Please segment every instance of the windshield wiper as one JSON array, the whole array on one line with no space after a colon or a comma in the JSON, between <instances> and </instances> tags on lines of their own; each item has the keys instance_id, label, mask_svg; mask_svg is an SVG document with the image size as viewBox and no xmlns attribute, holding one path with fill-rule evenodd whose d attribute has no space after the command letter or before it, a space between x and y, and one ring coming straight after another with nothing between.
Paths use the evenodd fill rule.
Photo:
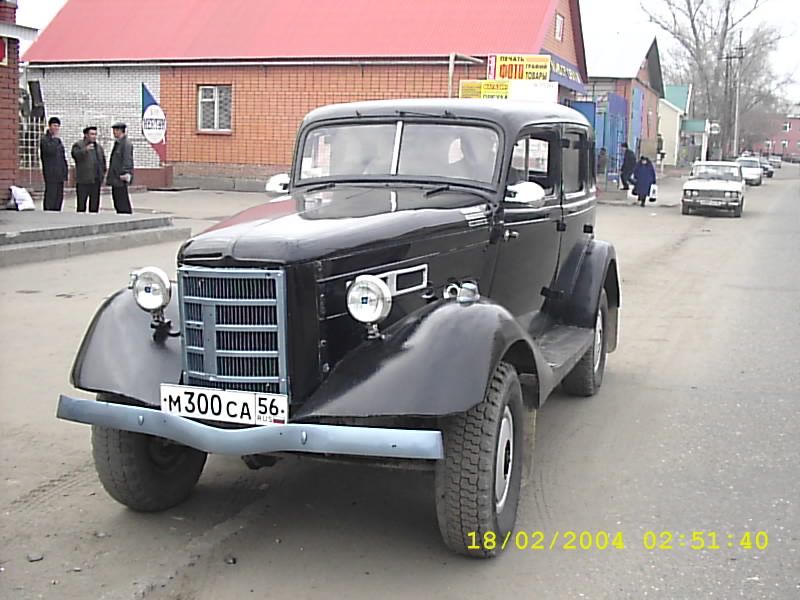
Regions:
<instances>
[{"instance_id":1,"label":"windshield wiper","mask_svg":"<svg viewBox=\"0 0 800 600\"><path fill-rule=\"evenodd\" d=\"M444 110L441 114L420 112L416 111L400 110L396 110L395 113L400 116L411 116L430 117L437 118L446 117L451 118L456 116L454 114L448 110Z\"/></svg>"},{"instance_id":2,"label":"windshield wiper","mask_svg":"<svg viewBox=\"0 0 800 600\"><path fill-rule=\"evenodd\" d=\"M328 182L321 184L312 186L305 190L307 192L313 192L331 188L335 187L338 183L334 181L330 181L332 182Z\"/></svg>"},{"instance_id":3,"label":"windshield wiper","mask_svg":"<svg viewBox=\"0 0 800 600\"><path fill-rule=\"evenodd\" d=\"M451 186L448 184L442 184L427 190L423 193L423 197L427 198L442 192L450 190Z\"/></svg>"}]
</instances>

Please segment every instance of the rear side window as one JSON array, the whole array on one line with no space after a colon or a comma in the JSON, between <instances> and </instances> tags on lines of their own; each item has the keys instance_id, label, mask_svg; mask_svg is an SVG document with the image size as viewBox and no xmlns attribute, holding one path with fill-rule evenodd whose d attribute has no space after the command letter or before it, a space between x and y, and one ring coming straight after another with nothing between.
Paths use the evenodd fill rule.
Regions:
<instances>
[{"instance_id":1,"label":"rear side window","mask_svg":"<svg viewBox=\"0 0 800 600\"><path fill-rule=\"evenodd\" d=\"M588 179L589 165L586 136L582 134L571 132L565 134L562 140L562 178L565 194L576 193L584 191Z\"/></svg>"}]
</instances>

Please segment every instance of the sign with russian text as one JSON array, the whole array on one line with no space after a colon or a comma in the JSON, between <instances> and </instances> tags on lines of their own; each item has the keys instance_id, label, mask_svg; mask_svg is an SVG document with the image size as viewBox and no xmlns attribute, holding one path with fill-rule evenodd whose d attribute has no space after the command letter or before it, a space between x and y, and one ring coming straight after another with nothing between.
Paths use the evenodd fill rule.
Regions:
<instances>
[{"instance_id":1,"label":"sign with russian text","mask_svg":"<svg viewBox=\"0 0 800 600\"><path fill-rule=\"evenodd\" d=\"M509 81L474 80L460 80L459 98L489 99L507 99L509 96Z\"/></svg>"},{"instance_id":2,"label":"sign with russian text","mask_svg":"<svg viewBox=\"0 0 800 600\"><path fill-rule=\"evenodd\" d=\"M494 80L533 80L546 81L550 80L551 60L549 55L498 54L497 54L488 56L487 71L487 79Z\"/></svg>"},{"instance_id":3,"label":"sign with russian text","mask_svg":"<svg viewBox=\"0 0 800 600\"><path fill-rule=\"evenodd\" d=\"M558 84L554 82L537 80L460 80L459 98L488 99L501 99L520 100L540 102L558 102Z\"/></svg>"},{"instance_id":4,"label":"sign with russian text","mask_svg":"<svg viewBox=\"0 0 800 600\"><path fill-rule=\"evenodd\" d=\"M145 138L151 145L162 163L166 162L166 131L167 123L165 114L156 100L143 82L142 87L142 132Z\"/></svg>"},{"instance_id":5,"label":"sign with russian text","mask_svg":"<svg viewBox=\"0 0 800 600\"><path fill-rule=\"evenodd\" d=\"M581 75L577 66L555 55L551 55L550 70L550 80L558 83L564 87L581 93L585 93L585 87Z\"/></svg>"}]
</instances>

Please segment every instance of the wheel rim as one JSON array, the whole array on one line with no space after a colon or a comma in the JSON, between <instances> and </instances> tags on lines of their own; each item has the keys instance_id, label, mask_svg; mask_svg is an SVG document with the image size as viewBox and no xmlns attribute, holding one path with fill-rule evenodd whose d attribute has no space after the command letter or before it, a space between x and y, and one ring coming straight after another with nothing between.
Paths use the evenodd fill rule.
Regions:
<instances>
[{"instance_id":1,"label":"wheel rim","mask_svg":"<svg viewBox=\"0 0 800 600\"><path fill-rule=\"evenodd\" d=\"M148 445L148 449L150 458L156 466L163 470L168 470L174 467L180 460L183 455L185 448L181 446L171 443L161 438L152 437Z\"/></svg>"},{"instance_id":2,"label":"wheel rim","mask_svg":"<svg viewBox=\"0 0 800 600\"><path fill-rule=\"evenodd\" d=\"M597 372L600 367L602 359L603 341L603 337L604 333L603 324L602 310L598 309L595 328L594 347L594 371Z\"/></svg>"},{"instance_id":3,"label":"wheel rim","mask_svg":"<svg viewBox=\"0 0 800 600\"><path fill-rule=\"evenodd\" d=\"M509 492L514 465L513 463L514 447L514 429L513 417L509 407L506 405L502 418L496 451L495 482L495 489L496 509L499 514L505 505Z\"/></svg>"}]
</instances>

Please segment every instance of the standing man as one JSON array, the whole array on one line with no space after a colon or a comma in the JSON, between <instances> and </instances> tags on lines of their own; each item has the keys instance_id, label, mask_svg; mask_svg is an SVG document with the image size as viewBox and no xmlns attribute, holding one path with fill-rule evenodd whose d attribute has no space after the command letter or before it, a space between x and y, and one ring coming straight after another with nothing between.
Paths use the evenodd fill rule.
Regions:
<instances>
[{"instance_id":1,"label":"standing man","mask_svg":"<svg viewBox=\"0 0 800 600\"><path fill-rule=\"evenodd\" d=\"M61 121L56 117L51 117L48 122L48 129L45 135L40 139L40 155L45 187L44 204L43 209L47 211L58 211L62 210L64 184L68 177L68 170L64 146L59 136Z\"/></svg>"},{"instance_id":2,"label":"standing man","mask_svg":"<svg viewBox=\"0 0 800 600\"><path fill-rule=\"evenodd\" d=\"M636 158L634 152L628 147L627 143L622 143L621 147L624 153L621 170L621 174L622 190L628 190L631 177L636 166Z\"/></svg>"},{"instance_id":3,"label":"standing man","mask_svg":"<svg viewBox=\"0 0 800 600\"><path fill-rule=\"evenodd\" d=\"M132 180L134 166L133 145L126 136L126 123L115 123L112 127L113 134L116 140L114 144L110 158L107 179L107 183L112 189L112 196L115 209L120 214L128 214L132 213L128 187Z\"/></svg>"},{"instance_id":4,"label":"standing man","mask_svg":"<svg viewBox=\"0 0 800 600\"><path fill-rule=\"evenodd\" d=\"M97 142L97 127L91 126L83 129L84 138L72 145L71 154L76 164L76 178L77 212L86 213L87 197L89 201L89 212L98 214L100 203L100 189L106 170L106 160L103 148Z\"/></svg>"}]
</instances>

